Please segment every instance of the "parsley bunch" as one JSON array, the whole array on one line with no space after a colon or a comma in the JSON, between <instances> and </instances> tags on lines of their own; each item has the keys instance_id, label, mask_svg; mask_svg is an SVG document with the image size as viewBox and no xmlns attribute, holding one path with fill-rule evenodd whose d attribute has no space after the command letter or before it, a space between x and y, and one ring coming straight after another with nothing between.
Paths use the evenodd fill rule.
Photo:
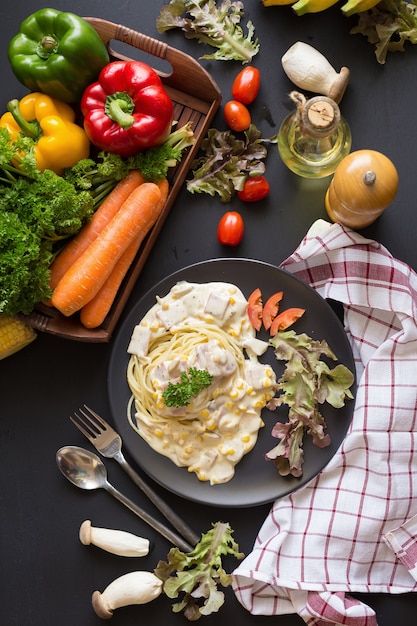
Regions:
<instances>
[{"instance_id":1,"label":"parsley bunch","mask_svg":"<svg viewBox=\"0 0 417 626\"><path fill-rule=\"evenodd\" d=\"M0 313L12 315L19 313L29 313L37 302L48 299L52 293L49 287L49 267L53 257L56 243L76 233L89 219L93 212L93 203L91 195L87 192L78 192L71 183L49 170L41 172L37 169L34 151L34 141L23 137L11 143L9 132L3 127L0 131Z\"/></svg>"}]
</instances>

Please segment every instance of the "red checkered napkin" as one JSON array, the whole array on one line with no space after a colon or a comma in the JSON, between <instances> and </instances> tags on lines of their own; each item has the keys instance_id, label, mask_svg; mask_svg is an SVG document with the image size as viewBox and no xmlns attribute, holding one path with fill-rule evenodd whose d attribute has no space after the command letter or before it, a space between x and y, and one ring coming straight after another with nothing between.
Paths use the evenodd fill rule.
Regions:
<instances>
[{"instance_id":1,"label":"red checkered napkin","mask_svg":"<svg viewBox=\"0 0 417 626\"><path fill-rule=\"evenodd\" d=\"M352 597L349 592L402 593L417 590L417 276L411 268L395 258L380 244L340 225L319 220L312 227L293 255L280 266L308 283L323 296L343 303L345 328L355 356L358 382L353 420L346 437L336 454L320 474L299 490L276 501L258 534L252 551L233 573L233 587L237 598L251 613L270 615L298 613L308 625L342 624L352 626L377 626L376 615L370 607Z\"/></svg>"}]
</instances>

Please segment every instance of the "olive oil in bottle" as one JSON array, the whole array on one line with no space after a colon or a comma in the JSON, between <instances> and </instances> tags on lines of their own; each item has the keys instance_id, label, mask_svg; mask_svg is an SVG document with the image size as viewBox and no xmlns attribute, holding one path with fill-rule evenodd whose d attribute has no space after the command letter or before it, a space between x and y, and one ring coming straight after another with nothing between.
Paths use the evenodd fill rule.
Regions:
<instances>
[{"instance_id":1,"label":"olive oil in bottle","mask_svg":"<svg viewBox=\"0 0 417 626\"><path fill-rule=\"evenodd\" d=\"M296 111L287 116L282 123L278 133L277 141L279 153L286 166L297 175L308 178L323 178L332 174L342 159L350 152L351 144L351 132L346 120L341 116L339 106L331 99L324 96L317 96L307 100L301 93L293 92L289 95L297 106Z\"/></svg>"}]
</instances>

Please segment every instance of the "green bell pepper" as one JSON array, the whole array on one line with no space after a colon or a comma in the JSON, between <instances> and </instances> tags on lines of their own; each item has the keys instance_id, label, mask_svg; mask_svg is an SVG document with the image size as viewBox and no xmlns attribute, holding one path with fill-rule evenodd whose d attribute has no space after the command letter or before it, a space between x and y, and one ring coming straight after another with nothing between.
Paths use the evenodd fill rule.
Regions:
<instances>
[{"instance_id":1,"label":"green bell pepper","mask_svg":"<svg viewBox=\"0 0 417 626\"><path fill-rule=\"evenodd\" d=\"M10 42L8 49L8 55L12 70L18 80L32 91L41 92L71 104L78 103L85 88L97 79L100 71L110 60L106 46L97 32L86 20L70 12L64 12L51 8L44 8L27 17L22 23L19 31Z\"/></svg>"}]
</instances>

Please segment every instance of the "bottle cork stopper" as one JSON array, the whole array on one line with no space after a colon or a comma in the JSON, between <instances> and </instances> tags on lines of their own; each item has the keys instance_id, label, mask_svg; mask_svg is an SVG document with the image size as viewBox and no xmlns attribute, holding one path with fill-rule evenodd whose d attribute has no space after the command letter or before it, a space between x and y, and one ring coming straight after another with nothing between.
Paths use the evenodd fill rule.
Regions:
<instances>
[{"instance_id":1,"label":"bottle cork stopper","mask_svg":"<svg viewBox=\"0 0 417 626\"><path fill-rule=\"evenodd\" d=\"M340 122L341 118L340 110L337 104L330 98L323 96L316 96L307 101L302 112L302 122L309 135L319 138L329 136L337 127Z\"/></svg>"},{"instance_id":2,"label":"bottle cork stopper","mask_svg":"<svg viewBox=\"0 0 417 626\"><path fill-rule=\"evenodd\" d=\"M335 117L335 111L332 105L328 101L322 100L317 100L309 106L307 104L307 117L312 126L325 129L333 124Z\"/></svg>"}]
</instances>

